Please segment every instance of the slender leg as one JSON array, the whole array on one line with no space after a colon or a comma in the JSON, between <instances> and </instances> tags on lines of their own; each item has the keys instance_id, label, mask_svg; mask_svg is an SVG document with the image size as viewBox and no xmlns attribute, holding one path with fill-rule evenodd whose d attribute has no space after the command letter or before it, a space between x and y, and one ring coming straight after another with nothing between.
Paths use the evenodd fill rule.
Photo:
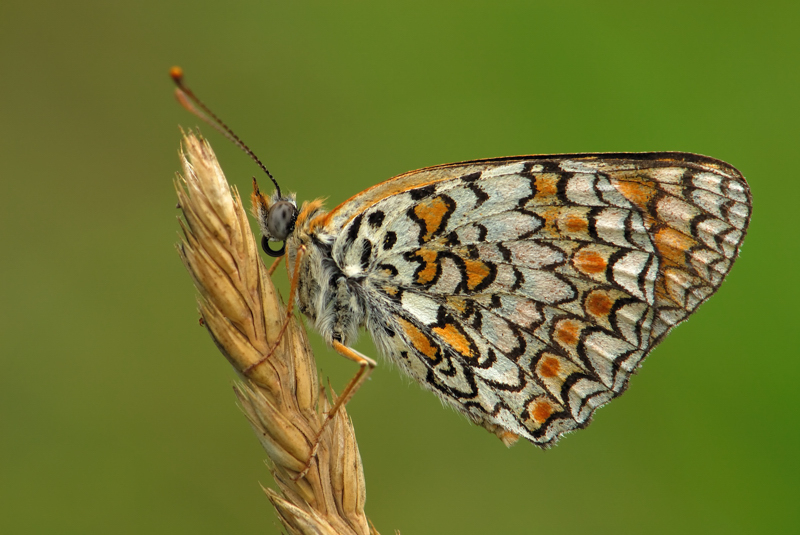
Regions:
<instances>
[{"instance_id":1,"label":"slender leg","mask_svg":"<svg viewBox=\"0 0 800 535\"><path fill-rule=\"evenodd\" d=\"M272 264L269 268L268 271L268 275L271 277L274 273L280 264L282 257L279 257L274 260Z\"/></svg>"},{"instance_id":2,"label":"slender leg","mask_svg":"<svg viewBox=\"0 0 800 535\"><path fill-rule=\"evenodd\" d=\"M326 422L332 419L338 409L348 403L368 378L376 366L376 362L372 359L362 354L354 349L344 345L334 340L332 346L341 355L359 364L360 368L356 374L349 382L326 417Z\"/></svg>"},{"instance_id":3,"label":"slender leg","mask_svg":"<svg viewBox=\"0 0 800 535\"><path fill-rule=\"evenodd\" d=\"M247 367L243 372L246 375L255 368L270 358L273 354L279 345L292 317L299 276L301 257L305 250L305 246L299 246L295 260L295 264L291 280L289 298L285 318L277 337L274 345L263 358Z\"/></svg>"},{"instance_id":4,"label":"slender leg","mask_svg":"<svg viewBox=\"0 0 800 535\"><path fill-rule=\"evenodd\" d=\"M296 481L304 477L310 468L311 464L315 458L319 447L322 435L339 409L347 404L368 378L376 366L376 362L357 351L334 340L332 346L342 356L359 364L360 368L356 374L347 385L326 415L319 430L316 435L310 456L306 465L302 471L292 479Z\"/></svg>"}]
</instances>

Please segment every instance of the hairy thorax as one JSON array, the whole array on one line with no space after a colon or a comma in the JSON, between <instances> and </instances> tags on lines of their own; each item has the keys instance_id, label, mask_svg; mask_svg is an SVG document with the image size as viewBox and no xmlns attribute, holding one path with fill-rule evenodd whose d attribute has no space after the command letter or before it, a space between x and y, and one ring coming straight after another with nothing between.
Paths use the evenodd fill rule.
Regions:
<instances>
[{"instance_id":1,"label":"hairy thorax","mask_svg":"<svg viewBox=\"0 0 800 535\"><path fill-rule=\"evenodd\" d=\"M337 341L350 346L357 338L359 326L364 325L364 304L360 289L360 281L349 278L336 263L331 255L331 246L334 238L318 232L312 234L301 228L297 230L287 243L290 273L294 272L295 263L299 255L300 264L297 280L297 292L295 297L300 311L314 323L316 328L328 343Z\"/></svg>"}]
</instances>

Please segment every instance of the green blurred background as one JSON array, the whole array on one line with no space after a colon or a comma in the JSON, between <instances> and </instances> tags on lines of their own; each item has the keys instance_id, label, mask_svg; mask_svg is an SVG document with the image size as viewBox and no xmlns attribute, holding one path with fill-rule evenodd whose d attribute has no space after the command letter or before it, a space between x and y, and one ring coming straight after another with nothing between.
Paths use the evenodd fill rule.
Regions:
<instances>
[{"instance_id":1,"label":"green blurred background","mask_svg":"<svg viewBox=\"0 0 800 535\"><path fill-rule=\"evenodd\" d=\"M405 2L392 5L366 1L78 2L4 0L0 6L0 216L3 255L0 261L0 533L280 533L280 527L257 483L272 484L257 441L233 400L233 373L197 322L193 287L173 248L178 229L172 180L178 161L179 126L199 123L174 102L168 68L182 65L188 82L238 133L299 198L328 197L330 206L390 176L415 168L466 159L531 153L672 150L693 151L730 161L749 178L755 211L742 256L719 293L654 352L625 395L598 413L593 424L545 452L523 442L509 450L384 364L349 406L358 434L367 480L367 513L381 532L424 533L788 533L798 529L800 457L798 317L797 157L800 81L800 9L797 2ZM245 191L258 169L237 149L205 127L230 180ZM356 370L312 335L322 373L341 386ZM375 355L367 336L358 349Z\"/></svg>"}]
</instances>

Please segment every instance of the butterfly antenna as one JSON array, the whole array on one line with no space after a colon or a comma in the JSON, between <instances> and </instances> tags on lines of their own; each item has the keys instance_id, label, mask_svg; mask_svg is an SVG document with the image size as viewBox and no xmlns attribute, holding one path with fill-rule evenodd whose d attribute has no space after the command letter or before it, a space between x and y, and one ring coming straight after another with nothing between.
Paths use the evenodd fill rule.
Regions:
<instances>
[{"instance_id":1,"label":"butterfly antenna","mask_svg":"<svg viewBox=\"0 0 800 535\"><path fill-rule=\"evenodd\" d=\"M181 68L176 66L170 69L170 75L177 87L175 95L180 104L188 111L201 119L207 123L250 156L268 176L274 184L279 198L281 198L281 190L276 180L267 168L247 145L218 117L183 83L183 72Z\"/></svg>"}]
</instances>

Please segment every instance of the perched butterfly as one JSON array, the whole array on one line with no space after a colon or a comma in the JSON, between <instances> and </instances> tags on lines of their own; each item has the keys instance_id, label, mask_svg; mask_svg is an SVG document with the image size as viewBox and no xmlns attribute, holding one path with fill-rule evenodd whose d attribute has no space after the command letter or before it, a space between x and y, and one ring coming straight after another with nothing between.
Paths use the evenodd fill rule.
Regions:
<instances>
[{"instance_id":1,"label":"perched butterfly","mask_svg":"<svg viewBox=\"0 0 800 535\"><path fill-rule=\"evenodd\" d=\"M665 335L715 292L736 259L750 219L751 197L747 183L737 169L719 160L684 152L538 155L461 162L412 171L362 191L327 213L318 199L298 207L293 196L282 195L279 188L268 198L256 188L251 198L263 236L263 250L275 257L285 253L292 280L292 299L331 346L363 367L342 397L348 398L366 378L374 362L350 348L362 326L370 333L380 352L423 386L510 445L521 436L542 447L550 446L564 433L587 426L595 410L626 390L630 376ZM269 246L272 241L285 243L278 251Z\"/></svg>"}]
</instances>

